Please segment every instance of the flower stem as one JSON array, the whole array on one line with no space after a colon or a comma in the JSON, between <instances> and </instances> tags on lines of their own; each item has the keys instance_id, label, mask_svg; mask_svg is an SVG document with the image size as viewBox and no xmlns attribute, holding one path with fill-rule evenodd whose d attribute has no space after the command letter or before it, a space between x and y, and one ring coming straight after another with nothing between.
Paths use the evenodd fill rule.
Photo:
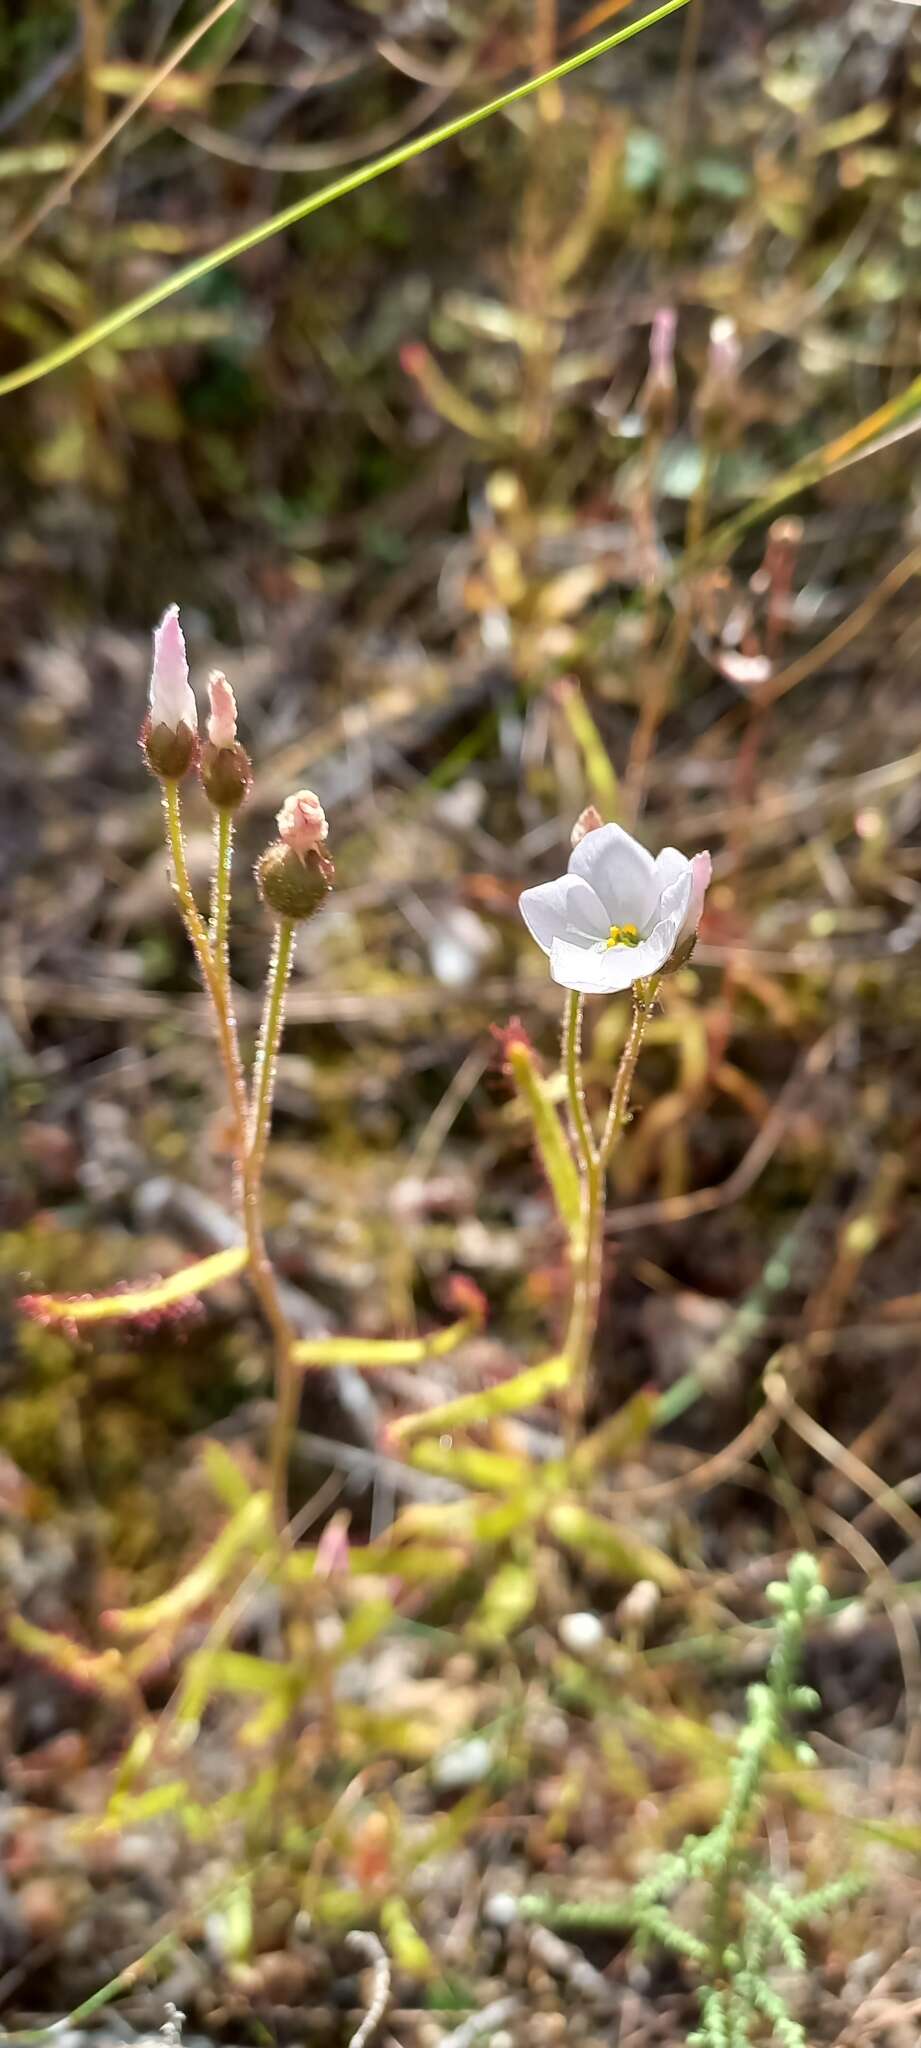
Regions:
<instances>
[{"instance_id":1,"label":"flower stem","mask_svg":"<svg viewBox=\"0 0 921 2048\"><path fill-rule=\"evenodd\" d=\"M273 1472L277 1469L276 1444L281 1440L286 1450L296 1404L297 1379L290 1362L295 1336L282 1306L275 1274L265 1246L261 1207L261 1156L251 1157L248 1139L248 1100L227 976L222 973L191 888L183 840L179 786L175 780L162 781L164 817L180 910L212 1007L230 1106L237 1177L237 1193L247 1245L249 1277L272 1334L274 1348L277 1416L273 1453ZM286 1519L286 1462L273 1492L278 1530L283 1531ZM269 1083L263 1114L262 1157L271 1105L271 1087ZM229 904L229 843L226 865ZM276 1025L280 1035L281 1011Z\"/></svg>"},{"instance_id":2,"label":"flower stem","mask_svg":"<svg viewBox=\"0 0 921 2048\"><path fill-rule=\"evenodd\" d=\"M563 1350L570 1367L569 1426L573 1432L584 1410L591 1349L597 1323L600 1295L603 1210L603 1175L585 1099L581 1056L582 996L574 992L569 995L564 1022L563 1047L569 1104L580 1174L581 1196L579 1223L570 1238L570 1256L573 1284L571 1311Z\"/></svg>"},{"instance_id":3,"label":"flower stem","mask_svg":"<svg viewBox=\"0 0 921 2048\"><path fill-rule=\"evenodd\" d=\"M164 779L161 784L162 798L168 845L174 874L174 884L183 920L209 994L212 994L213 962L209 940L192 891L186 858L182 827L179 785L175 779Z\"/></svg>"},{"instance_id":4,"label":"flower stem","mask_svg":"<svg viewBox=\"0 0 921 2048\"><path fill-rule=\"evenodd\" d=\"M634 985L632 1019L619 1064L600 1147L600 1163L604 1173L628 1120L630 1098L635 1071L644 1040L660 979L656 977L647 982Z\"/></svg>"},{"instance_id":5,"label":"flower stem","mask_svg":"<svg viewBox=\"0 0 921 2048\"><path fill-rule=\"evenodd\" d=\"M278 921L266 985L265 998L253 1079L253 1096L248 1147L249 1167L260 1181L271 1120L278 1055L283 1025L285 998L292 960L295 925L292 920L283 918Z\"/></svg>"},{"instance_id":6,"label":"flower stem","mask_svg":"<svg viewBox=\"0 0 921 2048\"><path fill-rule=\"evenodd\" d=\"M569 996L564 1024L563 1047L569 1103L580 1173L581 1199L579 1222L570 1239L570 1253L573 1281L572 1301L564 1351L571 1370L570 1428L574 1430L584 1410L591 1353L597 1325L601 1295L606 1174L609 1161L627 1121L633 1079L660 981L658 975L635 985L632 1021L619 1064L601 1143L596 1144L585 1101L581 1054L582 997L574 993Z\"/></svg>"},{"instance_id":7,"label":"flower stem","mask_svg":"<svg viewBox=\"0 0 921 2048\"><path fill-rule=\"evenodd\" d=\"M563 1052L570 1114L577 1151L582 1167L592 1158L596 1149L587 1109L582 1075L581 1036L584 1001L582 995L571 991L566 1006L563 1035Z\"/></svg>"},{"instance_id":8,"label":"flower stem","mask_svg":"<svg viewBox=\"0 0 921 2048\"><path fill-rule=\"evenodd\" d=\"M253 1202L258 1206L271 1119L278 1056L283 1026L286 991L292 962L295 925L290 919L279 919L268 974L253 1082L251 1113L246 1156L246 1178ZM288 1341L276 1351L276 1405L271 1448L271 1485L277 1528L281 1533L287 1522L287 1481L291 1436L297 1420L300 1377L293 1355L293 1334L288 1329Z\"/></svg>"},{"instance_id":9,"label":"flower stem","mask_svg":"<svg viewBox=\"0 0 921 2048\"><path fill-rule=\"evenodd\" d=\"M229 922L233 836L233 818L230 809L219 808L216 819L215 864L214 869L209 940L219 972L226 984L228 974L228 932Z\"/></svg>"}]
</instances>

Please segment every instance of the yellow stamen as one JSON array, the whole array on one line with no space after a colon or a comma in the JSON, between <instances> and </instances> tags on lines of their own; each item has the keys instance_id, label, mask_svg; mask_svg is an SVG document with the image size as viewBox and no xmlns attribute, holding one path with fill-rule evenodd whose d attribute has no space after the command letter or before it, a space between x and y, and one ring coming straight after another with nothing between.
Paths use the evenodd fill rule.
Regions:
<instances>
[{"instance_id":1,"label":"yellow stamen","mask_svg":"<svg viewBox=\"0 0 921 2048\"><path fill-rule=\"evenodd\" d=\"M620 925L611 924L609 937L606 943L608 949L618 945L622 945L632 948L639 944L639 934L636 925L631 922Z\"/></svg>"}]
</instances>

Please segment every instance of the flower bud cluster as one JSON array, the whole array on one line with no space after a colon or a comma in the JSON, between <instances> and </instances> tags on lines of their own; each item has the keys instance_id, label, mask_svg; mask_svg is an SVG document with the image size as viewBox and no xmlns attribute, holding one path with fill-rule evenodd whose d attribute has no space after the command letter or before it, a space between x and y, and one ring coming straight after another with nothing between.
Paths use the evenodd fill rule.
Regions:
<instances>
[{"instance_id":1,"label":"flower bud cluster","mask_svg":"<svg viewBox=\"0 0 921 2048\"><path fill-rule=\"evenodd\" d=\"M148 709L141 733L141 744L151 771L164 781L180 781L196 764L208 800L219 810L235 810L248 796L253 778L249 757L236 738L237 709L233 691L224 674L215 670L208 681L210 710L204 743L199 742L197 705L190 681L185 639L179 621L178 605L169 606L155 632Z\"/></svg>"},{"instance_id":2,"label":"flower bud cluster","mask_svg":"<svg viewBox=\"0 0 921 2048\"><path fill-rule=\"evenodd\" d=\"M148 707L139 739L150 769L164 783L178 783L196 765L206 798L217 811L228 815L245 802L252 787L252 763L237 737L237 708L233 690L223 671L213 670L208 681L209 711L203 739L199 737L197 704L190 682L187 654L177 605L169 606L155 632ZM268 847L257 865L257 882L266 904L277 916L298 921L312 916L323 904L334 880L334 865L325 848L329 828L322 806L313 791L301 790L286 799L278 815L278 839Z\"/></svg>"}]
</instances>

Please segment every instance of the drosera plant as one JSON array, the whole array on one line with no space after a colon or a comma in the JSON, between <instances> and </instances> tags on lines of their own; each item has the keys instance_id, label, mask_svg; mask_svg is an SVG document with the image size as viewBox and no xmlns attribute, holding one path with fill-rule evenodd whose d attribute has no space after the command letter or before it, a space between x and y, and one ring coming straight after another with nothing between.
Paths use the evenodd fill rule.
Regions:
<instances>
[{"instance_id":1,"label":"drosera plant","mask_svg":"<svg viewBox=\"0 0 921 2048\"><path fill-rule=\"evenodd\" d=\"M375 1917L396 1965L424 1976L408 1887L413 1863L396 1855L385 1884L333 1885L329 1856L344 1863L353 1755L337 1689L338 1672L396 1620L402 1601L479 1574L483 1594L466 1625L471 1646L490 1653L529 1618L539 1600L542 1539L620 1583L649 1580L662 1595L680 1594L684 1574L666 1553L592 1509L598 1475L639 1446L655 1423L657 1402L642 1391L589 1438L580 1434L600 1300L606 1173L628 1122L636 1067L663 983L693 951L710 875L710 855L667 848L656 857L592 808L578 818L566 875L524 890L521 912L564 995L562 1063L569 1127L520 1027L505 1034L507 1067L534 1134L568 1242L572 1296L561 1350L506 1379L397 1419L390 1430L411 1463L456 1482L460 1499L411 1502L372 1543L352 1542L337 1530L333 1571L329 1545L299 1546L309 1523L288 1520L287 1471L303 1371L346 1363L368 1369L415 1365L454 1351L482 1326L485 1304L468 1282L454 1288L455 1321L422 1338L297 1337L289 1322L263 1227L263 1184L288 983L298 930L320 913L335 879L327 823L319 797L301 789L280 807L277 835L257 862L257 884L274 929L255 1059L246 1071L228 967L235 815L250 793L253 766L237 735L236 703L226 676L212 674L203 736L177 609L169 609L155 633L149 707L140 742L160 789L176 898L210 1007L230 1113L236 1196L245 1243L164 1279L94 1299L32 1298L31 1313L67 1327L155 1314L240 1273L249 1277L272 1339L276 1398L268 1485L251 1481L219 1444L205 1447L204 1472L226 1515L209 1547L176 1582L144 1604L111 1609L100 1619L112 1646L98 1650L14 1617L9 1634L23 1651L109 1701L127 1727L103 1826L119 1828L171 1813L192 1842L240 1841L247 1871L234 1870L235 1899L258 1891L253 1845L289 1857L303 1901L327 1928ZM779 1634L766 1685L754 1688L726 1810L718 1827L665 1858L635 1892L625 1924L678 1950L700 1970L705 2048L737 2048L758 2016L777 2024L780 2048L803 2048L767 1974L771 1954L800 1955L796 1925L840 1895L825 1891L797 1901L750 1878L748 1842L765 1772L793 1714L813 1701L795 1681L803 1627L825 1598L808 1558L778 1591ZM221 1802L198 1799L184 1757L211 1704L225 1694L249 1703L237 1737L248 1767ZM581 1047L586 998L629 991L633 1008L603 1121L594 1119L586 1096ZM571 1427L563 1455L539 1463L490 1425L560 1395ZM196 772L215 817L209 913L199 908L188 872L183 785ZM238 1648L238 1623L253 1590L268 1583L279 1592L277 1655ZM360 1722L363 1740L418 1762L412 1728L369 1709ZM706 1931L689 1935L668 1902L685 1887L703 1884L712 1902ZM148 1705L147 1681L172 1662L179 1676L172 1703L159 1714ZM310 1801L287 1796L308 1759L325 1763ZM387 1592L368 1596L368 1580L383 1580Z\"/></svg>"},{"instance_id":2,"label":"drosera plant","mask_svg":"<svg viewBox=\"0 0 921 2048\"><path fill-rule=\"evenodd\" d=\"M257 861L256 884L275 927L252 1074L245 1071L228 965L235 814L251 794L253 766L237 735L237 709L232 688L223 672L213 671L208 681L209 711L203 737L177 605L172 605L155 630L148 706L139 737L144 759L159 784L176 901L210 1007L228 1105L235 1192L245 1242L151 1283L97 1297L26 1296L20 1305L35 1318L78 1333L84 1325L149 1317L199 1296L237 1273L247 1273L272 1338L276 1403L270 1455L270 1491L278 1537L286 1531L288 1465L303 1372L347 1362L370 1368L421 1362L430 1352L426 1338L377 1342L359 1338L299 1339L286 1311L264 1231L262 1192L287 991L298 931L323 908L335 879L323 806L313 790L299 790L286 799L277 815L277 835ZM214 815L214 845L209 916L199 909L190 879L183 813L183 784L195 772ZM431 1341L441 1356L481 1321L484 1305L477 1289L465 1290L456 1322L435 1333Z\"/></svg>"},{"instance_id":3,"label":"drosera plant","mask_svg":"<svg viewBox=\"0 0 921 2048\"><path fill-rule=\"evenodd\" d=\"M729 1771L728 1794L718 1821L705 1835L688 1835L676 1850L660 1856L650 1874L621 1899L559 1903L532 1894L519 1901L519 1915L558 1927L625 1928L643 1945L665 1947L690 1965L697 1976L701 2024L688 2038L689 2048L746 2048L753 2042L771 2038L779 2048L809 2048L806 2030L792 2012L773 1974L779 1964L796 1978L806 1970L806 1956L798 1930L837 1909L861 1890L863 1881L855 1872L811 1890L801 1891L766 1872L755 1841L769 1773L786 1750L805 1769L817 1763L812 1744L794 1733L798 1717L818 1709L820 1696L798 1678L807 1625L824 1614L829 1600L815 1559L806 1552L792 1558L786 1579L769 1584L766 1597L777 1613L777 1630L765 1678L748 1689L746 1722L740 1732Z\"/></svg>"}]
</instances>

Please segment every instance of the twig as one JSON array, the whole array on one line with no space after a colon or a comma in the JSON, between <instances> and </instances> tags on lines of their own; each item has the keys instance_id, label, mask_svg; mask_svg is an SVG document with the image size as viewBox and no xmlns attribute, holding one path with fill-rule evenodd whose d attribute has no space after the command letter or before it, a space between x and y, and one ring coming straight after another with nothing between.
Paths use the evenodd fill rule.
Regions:
<instances>
[{"instance_id":1,"label":"twig","mask_svg":"<svg viewBox=\"0 0 921 2048\"><path fill-rule=\"evenodd\" d=\"M520 1999L516 1996L508 1996L496 2000L468 2018L447 2037L448 2048L472 2048L514 2018L520 2010Z\"/></svg>"},{"instance_id":2,"label":"twig","mask_svg":"<svg viewBox=\"0 0 921 2048\"><path fill-rule=\"evenodd\" d=\"M370 1931L355 1930L347 1936L347 1946L355 1953L361 1955L373 1970L371 2001L367 2014L358 2029L350 2039L349 2048L368 2048L385 2014L390 1995L391 1983L390 1961L378 1937Z\"/></svg>"}]
</instances>

